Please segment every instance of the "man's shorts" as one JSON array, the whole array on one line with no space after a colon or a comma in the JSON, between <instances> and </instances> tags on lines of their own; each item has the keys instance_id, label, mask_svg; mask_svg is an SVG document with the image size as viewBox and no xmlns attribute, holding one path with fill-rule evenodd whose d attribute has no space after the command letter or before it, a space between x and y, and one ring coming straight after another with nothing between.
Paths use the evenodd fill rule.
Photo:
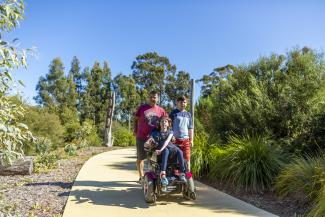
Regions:
<instances>
[{"instance_id":1,"label":"man's shorts","mask_svg":"<svg viewBox=\"0 0 325 217\"><path fill-rule=\"evenodd\" d=\"M142 140L138 138L136 138L136 142L137 156L137 160L142 160L146 159L147 154L146 153L144 149L144 144L146 141L147 140Z\"/></svg>"},{"instance_id":2,"label":"man's shorts","mask_svg":"<svg viewBox=\"0 0 325 217\"><path fill-rule=\"evenodd\" d=\"M190 140L188 139L176 139L175 144L177 144L179 146L183 153L184 159L189 162L190 158L190 145L191 147Z\"/></svg>"}]
</instances>

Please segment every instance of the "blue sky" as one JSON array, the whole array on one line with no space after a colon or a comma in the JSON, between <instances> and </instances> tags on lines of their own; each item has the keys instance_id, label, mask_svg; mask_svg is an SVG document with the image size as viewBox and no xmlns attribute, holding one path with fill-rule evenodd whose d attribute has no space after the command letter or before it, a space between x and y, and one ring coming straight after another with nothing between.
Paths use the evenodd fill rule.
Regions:
<instances>
[{"instance_id":1,"label":"blue sky","mask_svg":"<svg viewBox=\"0 0 325 217\"><path fill-rule=\"evenodd\" d=\"M17 70L14 74L14 78L23 80L27 87L21 89L25 98L30 102L36 94L35 87L40 76L45 75L48 71L48 66L53 58L60 57L63 61L67 72L69 71L72 57L77 56L81 63L82 68L86 66L92 66L95 61L108 61L114 77L119 72L126 74L131 73L131 65L137 55L152 51L168 57L172 63L177 65L177 70L184 70L190 73L192 78L199 79L204 74L210 73L214 68L228 64L244 64L254 61L260 57L274 53L284 53L296 46L308 46L323 52L325 45L325 1L288 1L272 0L248 1L230 0L226 1L210 0L166 0L162 1L146 0L104 0L80 1L57 0L53 1L35 0L26 0L26 18L21 24L20 28L9 34L9 38L19 38L23 48L37 47L37 58L30 56L28 69Z\"/></svg>"}]
</instances>

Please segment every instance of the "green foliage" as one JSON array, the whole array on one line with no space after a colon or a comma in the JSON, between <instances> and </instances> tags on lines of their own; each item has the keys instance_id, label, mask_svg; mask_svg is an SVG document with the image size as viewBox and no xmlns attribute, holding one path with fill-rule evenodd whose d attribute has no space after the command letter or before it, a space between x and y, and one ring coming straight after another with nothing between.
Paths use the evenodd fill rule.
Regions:
<instances>
[{"instance_id":1,"label":"green foliage","mask_svg":"<svg viewBox=\"0 0 325 217\"><path fill-rule=\"evenodd\" d=\"M67 144L64 148L64 151L70 156L75 156L77 153L77 145L73 143L71 143Z\"/></svg>"},{"instance_id":2,"label":"green foliage","mask_svg":"<svg viewBox=\"0 0 325 217\"><path fill-rule=\"evenodd\" d=\"M319 195L318 196L317 201L308 214L307 217L321 217L325 216L325 184L323 179L322 184L322 188Z\"/></svg>"},{"instance_id":3,"label":"green foliage","mask_svg":"<svg viewBox=\"0 0 325 217\"><path fill-rule=\"evenodd\" d=\"M102 139L99 137L95 126L91 120L85 120L82 125L80 131L79 129L78 136L79 140L76 141L78 141L78 145L79 147L90 146L88 145L95 146L101 146L103 143Z\"/></svg>"},{"instance_id":4,"label":"green foliage","mask_svg":"<svg viewBox=\"0 0 325 217\"><path fill-rule=\"evenodd\" d=\"M266 137L257 135L251 136L247 134L247 135L239 137L240 136L231 136L229 145L225 149L225 153L218 163L219 171L222 177L222 179L228 181L234 185L234 186L243 187L247 190L256 191L268 189L272 184L275 178L283 165L283 161L281 158L281 154L275 146L271 144L270 140Z\"/></svg>"},{"instance_id":5,"label":"green foliage","mask_svg":"<svg viewBox=\"0 0 325 217\"><path fill-rule=\"evenodd\" d=\"M29 142L33 143L35 139L32 134L29 130L27 125L19 121L23 115L24 109L21 105L17 105L10 101L7 97L4 96L0 98L0 164L4 165L9 163L10 165L13 160L17 158L22 157L23 153L23 146Z\"/></svg>"},{"instance_id":6,"label":"green foliage","mask_svg":"<svg viewBox=\"0 0 325 217\"><path fill-rule=\"evenodd\" d=\"M121 120L128 120L128 119L140 104L140 98L136 91L136 86L135 81L131 76L127 76L120 74L118 74L114 79L114 90L116 93L116 111L120 114L121 118Z\"/></svg>"},{"instance_id":7,"label":"green foliage","mask_svg":"<svg viewBox=\"0 0 325 217\"><path fill-rule=\"evenodd\" d=\"M193 173L194 177L200 177L204 175L210 175L210 167L214 165L220 153L220 156L223 152L223 150L217 145L212 143L216 142L210 139L206 133L200 133L196 133L194 139L194 147L191 152L191 172Z\"/></svg>"},{"instance_id":8,"label":"green foliage","mask_svg":"<svg viewBox=\"0 0 325 217\"><path fill-rule=\"evenodd\" d=\"M52 151L53 144L52 146L51 140L50 140L46 138L39 137L36 142L35 149L36 154L41 155L43 155L50 152L51 151Z\"/></svg>"},{"instance_id":9,"label":"green foliage","mask_svg":"<svg viewBox=\"0 0 325 217\"><path fill-rule=\"evenodd\" d=\"M49 67L49 73L44 77L40 77L39 81L36 87L38 94L35 98L37 103L46 107L57 114L59 114L59 110L58 106L63 104L65 102L67 93L67 80L64 76L64 68L61 58L56 58L52 60L52 61Z\"/></svg>"},{"instance_id":10,"label":"green foliage","mask_svg":"<svg viewBox=\"0 0 325 217\"><path fill-rule=\"evenodd\" d=\"M196 115L195 116L195 128L196 132L205 132L209 134L210 136L215 135L214 125L213 121L213 117L215 114L213 110L214 108L214 103L212 99L212 97L207 97L205 98L199 98L199 99L195 106L195 111L198 111Z\"/></svg>"},{"instance_id":11,"label":"green foliage","mask_svg":"<svg viewBox=\"0 0 325 217\"><path fill-rule=\"evenodd\" d=\"M89 119L94 121L94 123L98 130L98 134L103 132L103 127L105 124L106 112L111 91L111 86L112 81L110 69L108 66L107 62L104 62L104 66L102 68L99 62L95 62L95 63L90 72L86 70L85 75L87 85L85 88L85 93L83 94L82 109L82 120Z\"/></svg>"},{"instance_id":12,"label":"green foliage","mask_svg":"<svg viewBox=\"0 0 325 217\"><path fill-rule=\"evenodd\" d=\"M134 144L136 143L134 135L130 132L124 127L115 123L115 126L113 126L112 132L114 140L114 146L120 146L124 147L136 145Z\"/></svg>"},{"instance_id":13,"label":"green foliage","mask_svg":"<svg viewBox=\"0 0 325 217\"><path fill-rule=\"evenodd\" d=\"M176 66L171 63L167 57L161 56L155 52L149 52L142 55L138 55L131 68L133 69L132 76L136 83L137 91L140 96L141 102L145 102L147 98L147 95L150 91L155 90L159 93L160 103L162 105L167 105L175 100L177 96L184 95L188 95L190 87L190 78L189 73L184 71L180 71L176 74Z\"/></svg>"},{"instance_id":14,"label":"green foliage","mask_svg":"<svg viewBox=\"0 0 325 217\"><path fill-rule=\"evenodd\" d=\"M25 123L30 127L30 131L37 137L50 140L53 145L53 147L57 147L62 146L64 135L64 128L61 124L59 116L53 113L51 113L46 109L34 106L24 105L27 115L24 116L21 121ZM29 144L29 147L25 147L25 151L33 153L33 144Z\"/></svg>"},{"instance_id":15,"label":"green foliage","mask_svg":"<svg viewBox=\"0 0 325 217\"><path fill-rule=\"evenodd\" d=\"M24 7L23 1L7 0L0 3L0 36L1 34L0 47L0 164L11 164L14 159L22 156L23 152L23 146L25 143L34 139L27 126L19 121L19 118L23 116L24 110L22 106L10 101L6 95L7 93L14 84L14 80L12 77L10 72L15 68L22 66L26 66L26 50L18 50L14 40L12 44L2 39L5 33L10 31L19 25L19 21L23 19Z\"/></svg>"},{"instance_id":16,"label":"green foliage","mask_svg":"<svg viewBox=\"0 0 325 217\"><path fill-rule=\"evenodd\" d=\"M79 138L81 127L79 123L80 122L74 121L70 121L72 122L66 123L65 127L65 131L64 135L66 143L67 142L71 142L75 140L78 140Z\"/></svg>"},{"instance_id":17,"label":"green foliage","mask_svg":"<svg viewBox=\"0 0 325 217\"><path fill-rule=\"evenodd\" d=\"M34 160L34 172L37 173L45 173L49 172L52 169L56 168L58 165L57 161L59 158L58 154L55 152L46 152L48 153L41 154L36 156L36 157Z\"/></svg>"},{"instance_id":18,"label":"green foliage","mask_svg":"<svg viewBox=\"0 0 325 217\"><path fill-rule=\"evenodd\" d=\"M303 202L305 201L314 202L318 196L321 196L322 180L325 180L325 156L321 155L320 157L312 157L308 156L304 158L300 157L295 159L282 170L278 178L277 177L276 188L280 196L287 196L292 195L298 200Z\"/></svg>"},{"instance_id":19,"label":"green foliage","mask_svg":"<svg viewBox=\"0 0 325 217\"><path fill-rule=\"evenodd\" d=\"M77 105L76 106L79 113L81 113L81 104L83 89L83 76L81 72L80 62L78 58L75 55L71 63L71 68L69 72L69 77L72 78L73 81L75 85L75 90L77 99L76 101Z\"/></svg>"},{"instance_id":20,"label":"green foliage","mask_svg":"<svg viewBox=\"0 0 325 217\"><path fill-rule=\"evenodd\" d=\"M76 107L77 103L77 99L76 86L73 80L73 76L71 75L65 78L64 71L64 67L62 62L60 58L54 58L49 67L49 73L44 77L40 77L39 81L36 87L38 94L34 99L35 99L37 103L47 108L51 112L57 114L60 118L62 124L64 125L72 120L77 120L77 109Z\"/></svg>"},{"instance_id":21,"label":"green foliage","mask_svg":"<svg viewBox=\"0 0 325 217\"><path fill-rule=\"evenodd\" d=\"M198 107L198 118L200 122L209 123L204 129L212 135L218 135L222 139L223 143L227 143L227 139L231 134L244 135L246 131L257 134L270 134L276 139L290 141L289 147L283 147L290 152L314 152L318 150L318 146L323 146L324 142L324 96L324 82L325 64L323 55L316 52L308 48L297 49L297 48L288 52L286 56L273 54L269 57L262 57L257 61L248 65L241 65L237 66L227 65L226 67L216 68L210 75L206 75L200 80L203 82L202 93L202 98L206 98L212 102L209 111L214 111L207 114L204 106Z\"/></svg>"},{"instance_id":22,"label":"green foliage","mask_svg":"<svg viewBox=\"0 0 325 217\"><path fill-rule=\"evenodd\" d=\"M208 152L207 151L208 143L208 139L206 134L195 134L194 141L194 147L191 152L191 172L193 173L194 177L197 177L198 178L202 176L204 172L204 167L206 170L208 162L206 161L207 159L205 157Z\"/></svg>"}]
</instances>

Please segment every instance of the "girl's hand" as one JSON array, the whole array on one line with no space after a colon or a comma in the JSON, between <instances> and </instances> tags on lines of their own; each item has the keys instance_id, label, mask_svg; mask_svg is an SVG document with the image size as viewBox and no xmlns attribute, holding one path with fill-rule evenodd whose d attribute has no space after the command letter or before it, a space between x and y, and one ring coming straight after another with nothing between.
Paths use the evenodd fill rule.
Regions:
<instances>
[{"instance_id":1,"label":"girl's hand","mask_svg":"<svg viewBox=\"0 0 325 217\"><path fill-rule=\"evenodd\" d=\"M162 151L160 150L156 150L156 154L159 155L160 155Z\"/></svg>"}]
</instances>

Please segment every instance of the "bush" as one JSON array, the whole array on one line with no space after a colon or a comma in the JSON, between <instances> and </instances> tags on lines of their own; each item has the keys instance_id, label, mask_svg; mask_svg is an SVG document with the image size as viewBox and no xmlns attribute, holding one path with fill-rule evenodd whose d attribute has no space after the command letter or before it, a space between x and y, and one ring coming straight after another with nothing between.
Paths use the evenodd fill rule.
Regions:
<instances>
[{"instance_id":1,"label":"bush","mask_svg":"<svg viewBox=\"0 0 325 217\"><path fill-rule=\"evenodd\" d=\"M60 146L62 146L64 134L64 128L61 124L59 117L56 114L50 113L45 109L38 107L26 106L26 114L23 119L22 122L26 123L30 128L31 132L37 137L47 138L48 139L52 142L53 146L53 148ZM29 146L27 149L26 151L30 151L29 149L33 150L33 146Z\"/></svg>"},{"instance_id":2,"label":"bush","mask_svg":"<svg viewBox=\"0 0 325 217\"><path fill-rule=\"evenodd\" d=\"M78 140L80 135L79 133L81 129L79 122L75 121L67 123L64 125L65 129L64 138L66 142L71 142L75 140Z\"/></svg>"},{"instance_id":3,"label":"bush","mask_svg":"<svg viewBox=\"0 0 325 217\"><path fill-rule=\"evenodd\" d=\"M42 155L37 155L35 159L34 160L34 172L37 173L46 172L44 173L50 172L48 171L57 167L57 161L59 158L58 154L54 152L49 152L51 153L40 154Z\"/></svg>"},{"instance_id":4,"label":"bush","mask_svg":"<svg viewBox=\"0 0 325 217\"><path fill-rule=\"evenodd\" d=\"M307 216L310 217L321 217L325 216L325 184L323 179L322 183L323 182L322 188L320 192L318 199L317 197L317 202L315 204L312 208L310 212Z\"/></svg>"},{"instance_id":5,"label":"bush","mask_svg":"<svg viewBox=\"0 0 325 217\"><path fill-rule=\"evenodd\" d=\"M230 136L230 144L226 147L224 155L221 158L218 166L222 179L230 182L235 186L243 186L247 190L256 191L268 189L271 186L274 179L278 174L283 164L281 154L276 147L272 146L269 139L263 136L251 136L247 134L241 137L237 136Z\"/></svg>"},{"instance_id":6,"label":"bush","mask_svg":"<svg viewBox=\"0 0 325 217\"><path fill-rule=\"evenodd\" d=\"M103 143L102 139L99 137L95 126L91 120L85 120L82 125L78 133L78 137L82 140L78 142L78 146L89 146L87 145L96 146L101 146Z\"/></svg>"},{"instance_id":7,"label":"bush","mask_svg":"<svg viewBox=\"0 0 325 217\"><path fill-rule=\"evenodd\" d=\"M71 143L70 143L65 146L64 151L70 156L75 156L77 153L77 146L75 144Z\"/></svg>"},{"instance_id":8,"label":"bush","mask_svg":"<svg viewBox=\"0 0 325 217\"><path fill-rule=\"evenodd\" d=\"M119 146L125 147L135 145L136 142L133 133L128 131L129 130L122 126L116 126L114 130L113 131L114 145Z\"/></svg>"},{"instance_id":9,"label":"bush","mask_svg":"<svg viewBox=\"0 0 325 217\"><path fill-rule=\"evenodd\" d=\"M52 151L52 143L49 139L41 137L36 139L35 151L36 153L41 155L49 152Z\"/></svg>"},{"instance_id":10,"label":"bush","mask_svg":"<svg viewBox=\"0 0 325 217\"><path fill-rule=\"evenodd\" d=\"M304 202L311 202L315 201L318 196L320 196L322 183L321 181L325 178L325 156L323 155L319 157L312 157L308 156L305 158L298 158L294 159L292 163L288 164L281 172L277 179L276 186L277 191L279 195L283 197L291 195L299 201Z\"/></svg>"},{"instance_id":11,"label":"bush","mask_svg":"<svg viewBox=\"0 0 325 217\"><path fill-rule=\"evenodd\" d=\"M191 171L196 178L201 177L207 174L210 176L210 172L209 172L212 165L214 165L218 155L218 152L222 152L222 149L212 141L210 141L210 139L207 134L202 132L200 132L195 134L194 141L194 146L192 150L191 157Z\"/></svg>"},{"instance_id":12,"label":"bush","mask_svg":"<svg viewBox=\"0 0 325 217\"><path fill-rule=\"evenodd\" d=\"M204 171L207 167L208 162L206 158L203 156L205 156L207 152L206 152L208 145L208 139L206 134L202 133L195 134L194 141L194 146L192 151L191 152L191 172L193 173L194 177L201 177L204 173Z\"/></svg>"}]
</instances>

